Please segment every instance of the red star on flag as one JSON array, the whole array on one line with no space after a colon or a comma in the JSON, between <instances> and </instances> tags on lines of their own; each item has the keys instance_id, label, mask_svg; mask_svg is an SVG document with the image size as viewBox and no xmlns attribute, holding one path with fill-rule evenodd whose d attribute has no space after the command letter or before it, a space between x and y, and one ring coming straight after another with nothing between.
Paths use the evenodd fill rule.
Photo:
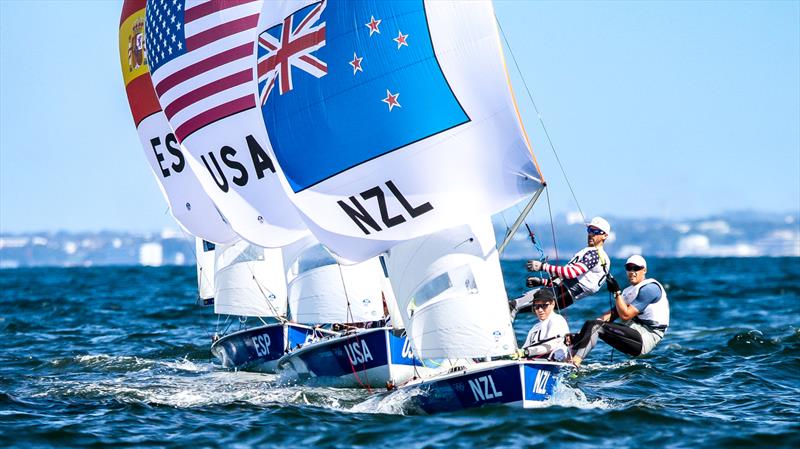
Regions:
<instances>
[{"instance_id":1,"label":"red star on flag","mask_svg":"<svg viewBox=\"0 0 800 449\"><path fill-rule=\"evenodd\" d=\"M380 34L379 25L381 22L381 20L376 20L372 15L369 23L365 24L370 30L370 35L371 37L373 33L377 33Z\"/></svg>"},{"instance_id":2,"label":"red star on flag","mask_svg":"<svg viewBox=\"0 0 800 449\"><path fill-rule=\"evenodd\" d=\"M407 40L408 34L403 35L401 31L398 31L398 37L394 38L393 40L398 44L397 48L400 49L402 45L403 46L408 46Z\"/></svg>"},{"instance_id":3,"label":"red star on flag","mask_svg":"<svg viewBox=\"0 0 800 449\"><path fill-rule=\"evenodd\" d=\"M393 94L387 89L386 94L387 92L387 97L381 101L388 103L389 111L392 111L393 107L401 107L397 99L398 98L400 94L399 93Z\"/></svg>"},{"instance_id":4,"label":"red star on flag","mask_svg":"<svg viewBox=\"0 0 800 449\"><path fill-rule=\"evenodd\" d=\"M353 74L355 75L357 71L359 71L363 72L363 70L361 65L363 58L364 57L357 57L356 53L354 51L353 60L349 63L353 68Z\"/></svg>"}]
</instances>

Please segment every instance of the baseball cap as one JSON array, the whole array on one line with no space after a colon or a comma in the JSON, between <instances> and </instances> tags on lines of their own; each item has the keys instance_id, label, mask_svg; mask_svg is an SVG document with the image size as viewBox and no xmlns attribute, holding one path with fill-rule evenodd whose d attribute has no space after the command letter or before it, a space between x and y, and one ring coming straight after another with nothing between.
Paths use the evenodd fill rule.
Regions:
<instances>
[{"instance_id":1,"label":"baseball cap","mask_svg":"<svg viewBox=\"0 0 800 449\"><path fill-rule=\"evenodd\" d=\"M555 296L551 288L547 287L543 287L535 292L533 296L533 301L555 301Z\"/></svg>"},{"instance_id":2,"label":"baseball cap","mask_svg":"<svg viewBox=\"0 0 800 449\"><path fill-rule=\"evenodd\" d=\"M611 227L607 220L598 216L593 218L587 226L595 227L607 234L610 234Z\"/></svg>"},{"instance_id":3,"label":"baseball cap","mask_svg":"<svg viewBox=\"0 0 800 449\"><path fill-rule=\"evenodd\" d=\"M632 264L637 265L637 266L646 268L647 267L646 260L640 255L633 255L627 259L626 264Z\"/></svg>"}]
</instances>

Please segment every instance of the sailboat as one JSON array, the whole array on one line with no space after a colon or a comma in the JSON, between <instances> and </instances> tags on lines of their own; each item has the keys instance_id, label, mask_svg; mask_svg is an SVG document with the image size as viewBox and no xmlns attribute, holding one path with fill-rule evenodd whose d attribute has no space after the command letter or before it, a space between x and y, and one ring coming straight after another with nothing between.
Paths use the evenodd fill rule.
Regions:
<instances>
[{"instance_id":1,"label":"sailboat","mask_svg":"<svg viewBox=\"0 0 800 449\"><path fill-rule=\"evenodd\" d=\"M238 317L239 330L214 335L211 351L224 367L271 373L276 372L277 361L289 349L303 344L314 338L330 334L325 330L290 322L287 318L287 289L283 255L285 250L261 248L244 241L240 241L234 244L217 246L215 262L215 289L214 312L221 316ZM248 325L248 320L256 320L256 326Z\"/></svg>"},{"instance_id":2,"label":"sailboat","mask_svg":"<svg viewBox=\"0 0 800 449\"><path fill-rule=\"evenodd\" d=\"M413 354L419 358L446 361L444 372L418 378L397 387L422 389L418 405L424 410L435 411L499 403L526 406L544 401L552 392L563 364L545 361L515 360L516 345L498 256L505 244L496 245L489 217L531 197L508 236L513 234L545 187L518 113L505 67L491 2L419 1L366 2L272 2L262 10L259 25L258 71L261 109L271 151L283 172L282 185L316 237L342 262L360 262L383 254L399 310L391 318L404 323Z\"/></svg>"},{"instance_id":3,"label":"sailboat","mask_svg":"<svg viewBox=\"0 0 800 449\"><path fill-rule=\"evenodd\" d=\"M185 232L196 237L198 289L198 303L205 306L214 305L217 314L235 314L239 316L240 330L215 338L211 352L228 368L274 371L274 363L288 348L326 331L289 323L285 319L286 288L285 277L277 279L274 268L283 264L280 250L269 250L252 245L242 239L242 235L283 248L290 246L309 234L276 182L267 180L241 194L256 204L249 204L236 194L236 188L227 196L220 194L219 189L208 191L210 173L201 167L183 143L184 137L169 121L170 110L163 108L157 94L164 91L153 84L150 71L153 59L160 59L154 48L148 51L146 29L153 29L154 9L144 0L126 0L123 5L120 23L120 60L131 112L149 164L170 207L170 212ZM261 294L261 288L267 285L284 293L277 295L271 293ZM248 316L260 320L262 325L254 327L244 325ZM234 220L236 231L220 210L220 204ZM257 138L250 136L247 141L257 148ZM267 170L268 160L260 160L262 169ZM259 227L259 233L252 232L253 222ZM252 194L254 189L260 189L260 195ZM217 132L226 131L216 124ZM264 211L266 201L272 207Z\"/></svg>"},{"instance_id":4,"label":"sailboat","mask_svg":"<svg viewBox=\"0 0 800 449\"><path fill-rule=\"evenodd\" d=\"M396 309L396 302L381 257L376 257L355 265L339 265L331 258L327 264L318 264L297 275L293 282L316 280L312 285L318 287L303 291L301 295L290 295L290 302L295 320L299 322L344 323L343 330L339 335L310 342L284 355L278 362L278 368L290 379L318 386L374 388L403 383L422 373L428 373L431 369L411 353L409 342L402 331L402 324L387 320L391 309Z\"/></svg>"}]
</instances>

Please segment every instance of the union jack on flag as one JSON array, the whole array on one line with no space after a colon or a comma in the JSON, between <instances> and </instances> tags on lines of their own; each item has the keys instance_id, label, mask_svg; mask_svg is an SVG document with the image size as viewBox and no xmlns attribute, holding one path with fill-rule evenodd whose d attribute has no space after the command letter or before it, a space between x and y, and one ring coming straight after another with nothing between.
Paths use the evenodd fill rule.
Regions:
<instances>
[{"instance_id":1,"label":"union jack on flag","mask_svg":"<svg viewBox=\"0 0 800 449\"><path fill-rule=\"evenodd\" d=\"M326 6L326 0L306 8L299 10L285 18L283 22L268 29L258 36L259 56L257 65L258 83L262 87L260 93L260 104L264 105L272 90L277 84L281 95L292 90L292 68L294 67L318 78L325 76L328 72L327 64L311 53L325 46L326 30L325 22L320 22L320 17Z\"/></svg>"}]
</instances>

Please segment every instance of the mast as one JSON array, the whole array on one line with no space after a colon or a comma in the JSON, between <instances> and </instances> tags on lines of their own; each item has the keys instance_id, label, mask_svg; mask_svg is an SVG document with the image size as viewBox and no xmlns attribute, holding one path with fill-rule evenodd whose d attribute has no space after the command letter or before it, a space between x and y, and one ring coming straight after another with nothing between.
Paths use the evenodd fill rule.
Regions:
<instances>
[{"instance_id":1,"label":"mast","mask_svg":"<svg viewBox=\"0 0 800 449\"><path fill-rule=\"evenodd\" d=\"M543 191L546 185L542 185L534 194L507 233L503 241L498 248L498 253L501 254L525 219Z\"/></svg>"}]
</instances>

